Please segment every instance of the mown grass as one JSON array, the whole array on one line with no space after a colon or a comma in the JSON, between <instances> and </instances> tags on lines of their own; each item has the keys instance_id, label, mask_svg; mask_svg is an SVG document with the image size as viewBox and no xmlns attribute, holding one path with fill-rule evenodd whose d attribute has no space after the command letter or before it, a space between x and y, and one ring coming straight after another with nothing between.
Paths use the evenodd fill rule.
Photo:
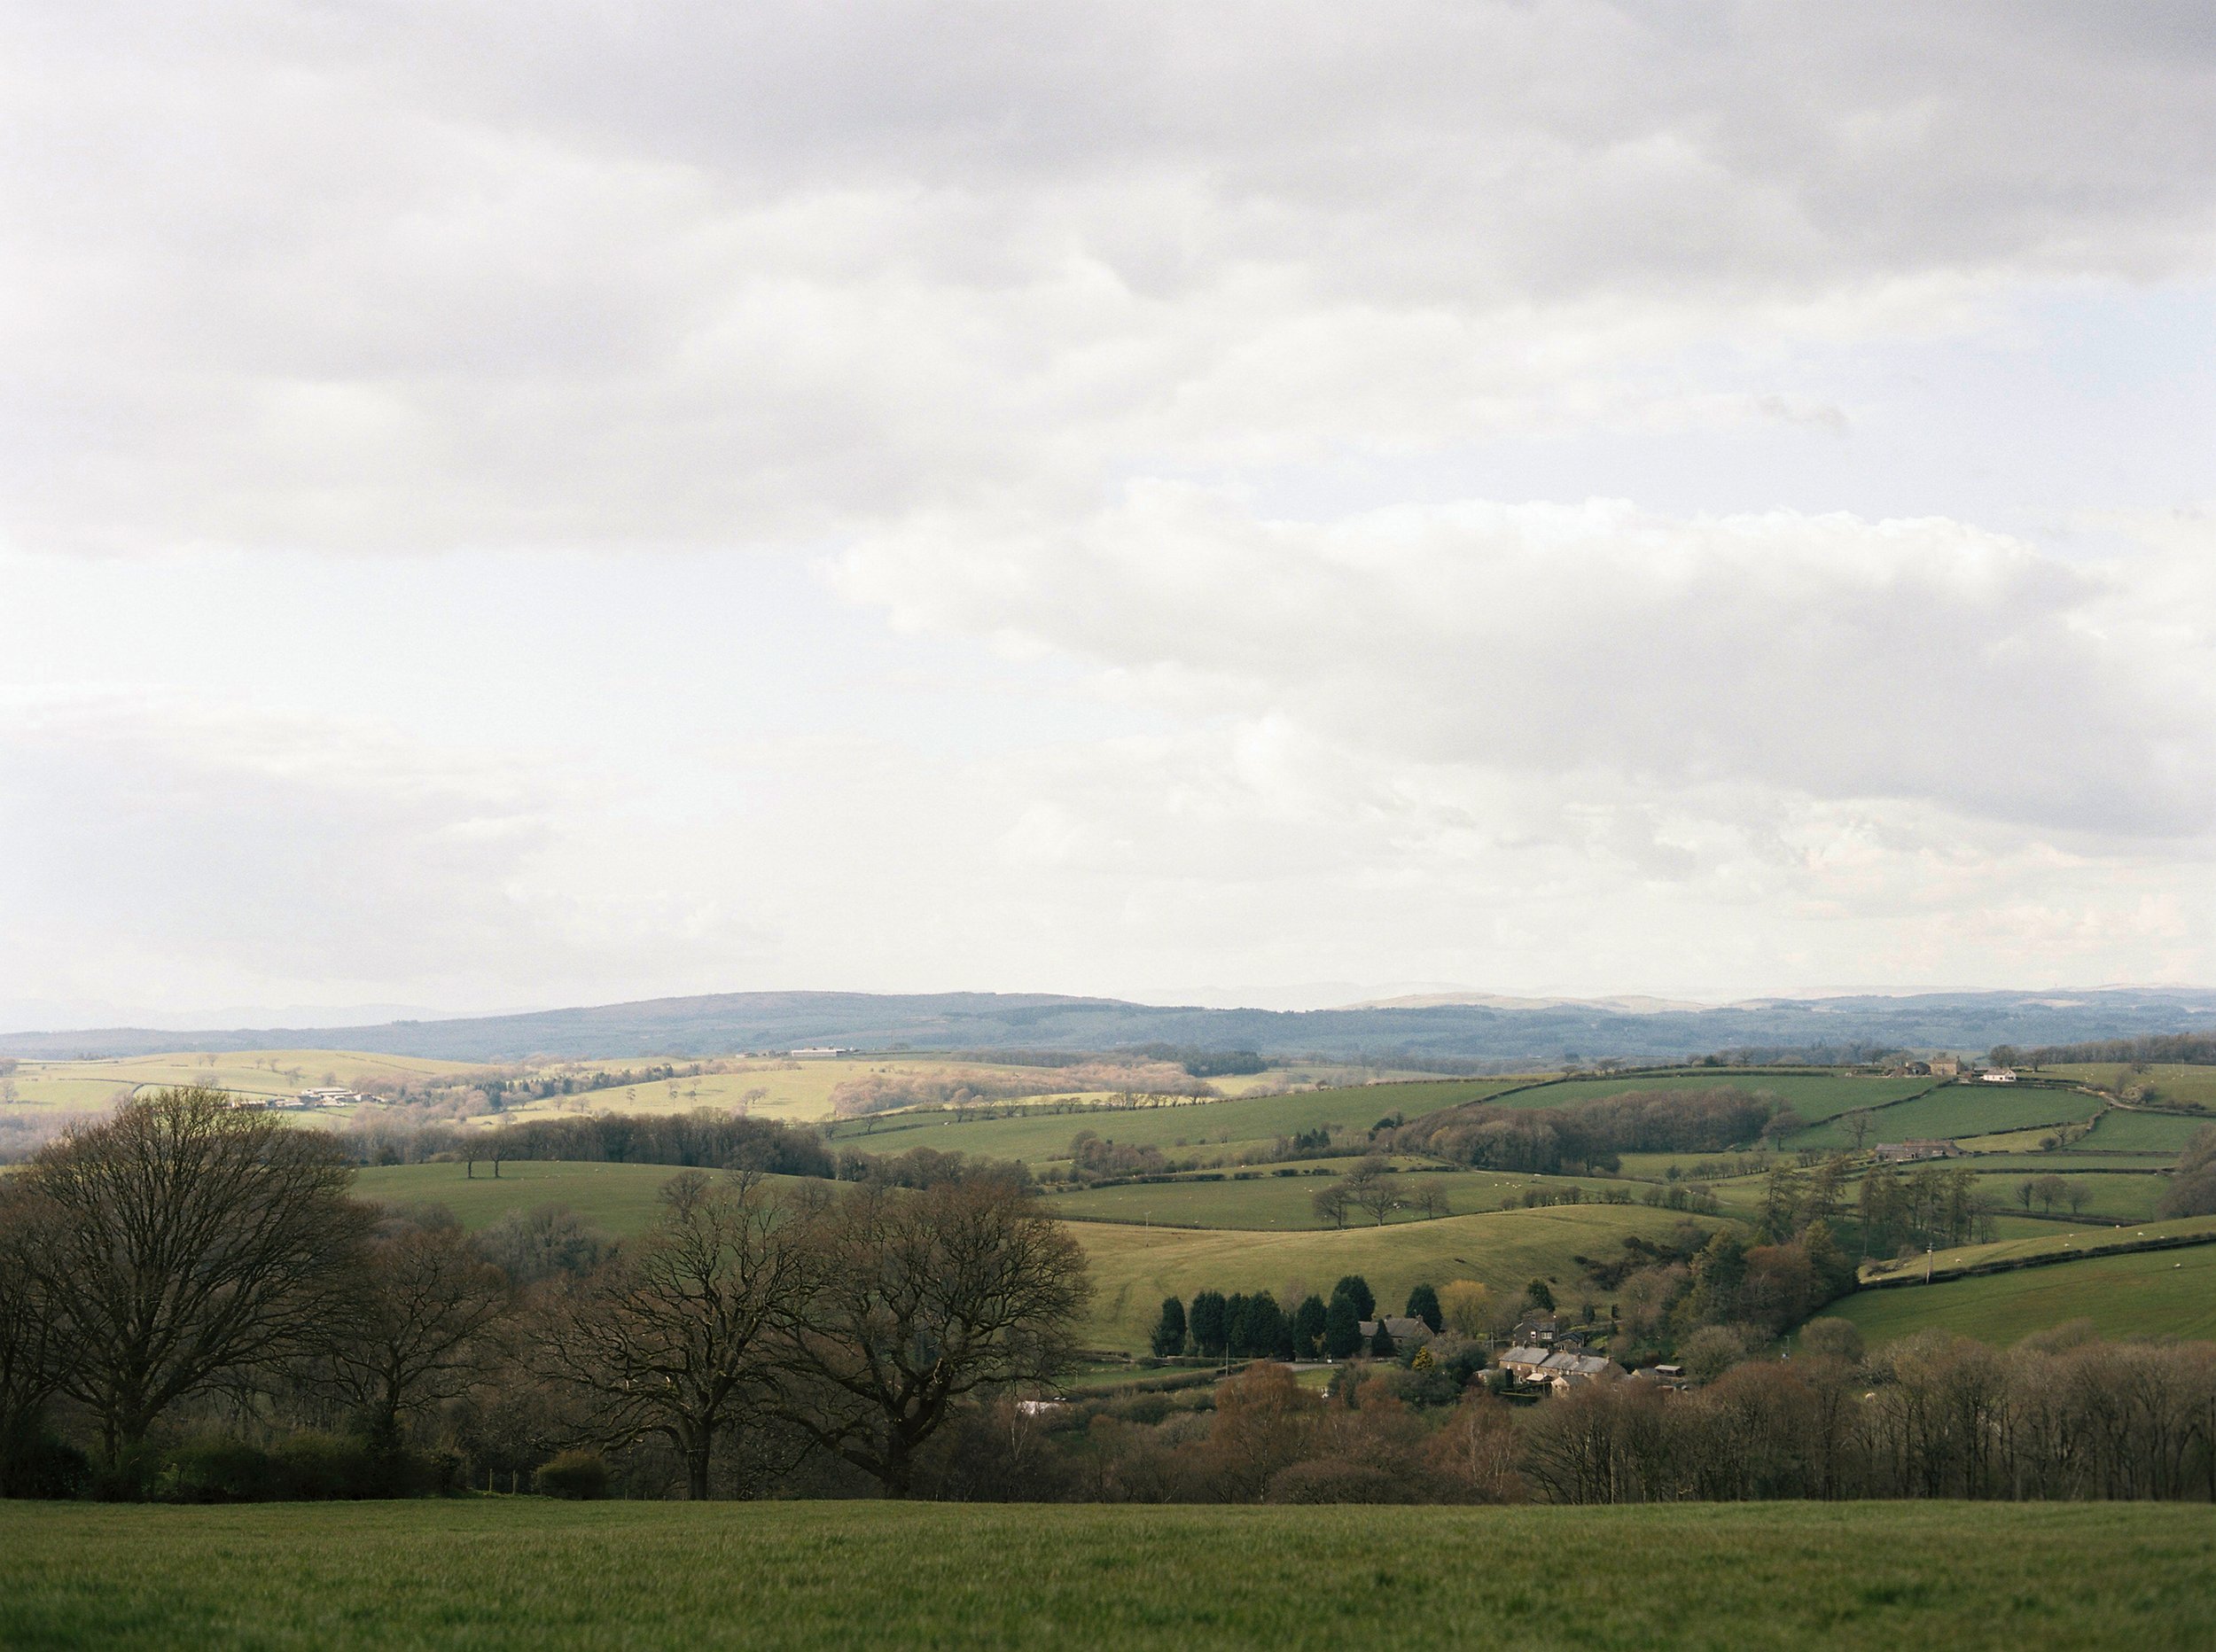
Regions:
<instances>
[{"instance_id":1,"label":"mown grass","mask_svg":"<svg viewBox=\"0 0 2216 1652\"><path fill-rule=\"evenodd\" d=\"M2102 1256L2011 1273L1858 1292L1823 1311L1854 1321L1873 1346L1935 1327L1997 1345L2009 1346L2033 1333L2079 1319L2090 1321L2103 1335L2112 1337L2168 1336L2198 1340L2216 1336L2216 1246Z\"/></svg>"},{"instance_id":2,"label":"mown grass","mask_svg":"<svg viewBox=\"0 0 2216 1652\"><path fill-rule=\"evenodd\" d=\"M988 1507L864 1504L565 1505L526 1498L450 1503L207 1509L79 1507L0 1509L0 1641L17 1652L83 1647L296 1648L1265 1648L1506 1647L1607 1652L1630 1648L2134 1648L2145 1652L2204 1647L2216 1593L2216 1512L2198 1506L1767 1505L1565 1509Z\"/></svg>"},{"instance_id":3,"label":"mown grass","mask_svg":"<svg viewBox=\"0 0 2216 1652\"><path fill-rule=\"evenodd\" d=\"M2041 1222L2036 1231L2023 1237L1940 1249L1930 1258L1934 1271L1942 1275L1987 1263L2018 1259L2029 1256L2082 1252L2149 1238L2216 1232L2216 1217L2204 1216L2149 1222L2121 1229L2104 1224L2074 1227L2064 1223ZM1926 1259L1920 1256L1911 1260L1874 1263L1869 1272L1923 1272Z\"/></svg>"}]
</instances>

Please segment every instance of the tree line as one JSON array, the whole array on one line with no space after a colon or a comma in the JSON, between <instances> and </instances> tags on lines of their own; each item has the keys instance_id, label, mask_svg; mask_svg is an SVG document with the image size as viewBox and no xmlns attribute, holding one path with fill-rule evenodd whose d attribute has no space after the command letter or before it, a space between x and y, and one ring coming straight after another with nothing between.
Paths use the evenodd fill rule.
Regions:
<instances>
[{"instance_id":1,"label":"tree line","mask_svg":"<svg viewBox=\"0 0 2216 1652\"><path fill-rule=\"evenodd\" d=\"M1727 1087L1711 1089L1635 1091L1557 1107L1514 1108L1477 1102L1428 1114L1398 1128L1393 1144L1401 1150L1424 1153L1481 1168L1541 1174L1617 1169L1625 1152L1718 1152L1761 1140L1776 1141L1804 1126L1798 1114L1774 1095Z\"/></svg>"},{"instance_id":2,"label":"tree line","mask_svg":"<svg viewBox=\"0 0 2216 1652\"><path fill-rule=\"evenodd\" d=\"M1397 1359L1354 1359L1339 1366L1323 1393L1302 1385L1288 1365L1263 1360L1207 1389L1102 1397L1026 1414L1001 1402L971 1410L942 1436L918 1490L935 1497L1159 1503L1594 1503L1797 1499L2216 1500L2216 1344L2107 1342L2068 1326L2004 1352L1942 1332L1927 1332L1869 1353L1852 1323L1822 1319L1806 1327L1790 1359L1728 1351L1687 1363L1704 1379L1688 1389L1640 1378L1588 1383L1533 1403L1520 1401L1471 1344L1449 1332Z\"/></svg>"},{"instance_id":3,"label":"tree line","mask_svg":"<svg viewBox=\"0 0 2216 1652\"><path fill-rule=\"evenodd\" d=\"M349 1197L352 1167L335 1137L232 1108L218 1091L168 1090L50 1146L0 1186L0 1492L181 1496L259 1494L314 1457L345 1458L344 1495L439 1489L482 1467L534 1468L558 1453L658 1454L693 1497L768 1467L787 1474L816 1457L891 1496L909 1492L917 1453L973 1395L1014 1384L1050 1384L1069 1364L1089 1286L1081 1250L1019 1181L982 1171L915 1190L883 1182L773 1186L752 1167L681 1170L664 1188L658 1219L638 1238L611 1243L555 1215L511 1220L475 1239L442 1210L381 1210Z\"/></svg>"}]
</instances>

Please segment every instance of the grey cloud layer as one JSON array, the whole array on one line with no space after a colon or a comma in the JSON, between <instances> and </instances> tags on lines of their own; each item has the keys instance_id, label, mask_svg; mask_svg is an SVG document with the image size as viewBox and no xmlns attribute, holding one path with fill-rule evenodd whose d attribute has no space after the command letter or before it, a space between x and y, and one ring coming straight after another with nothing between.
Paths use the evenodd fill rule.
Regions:
<instances>
[{"instance_id":1,"label":"grey cloud layer","mask_svg":"<svg viewBox=\"0 0 2216 1652\"><path fill-rule=\"evenodd\" d=\"M160 14L98 4L13 8L0 69L0 335L13 369L0 398L0 527L22 543L113 549L208 542L307 547L791 539L1010 492L1067 499L1157 466L1273 464L1349 444L1412 448L1593 417L1685 417L1702 404L1640 378L1689 345L1849 335L1945 314L2001 278L2205 272L2216 216L2216 31L2196 5L1323 5L600 6L237 4Z\"/></svg>"}]
</instances>

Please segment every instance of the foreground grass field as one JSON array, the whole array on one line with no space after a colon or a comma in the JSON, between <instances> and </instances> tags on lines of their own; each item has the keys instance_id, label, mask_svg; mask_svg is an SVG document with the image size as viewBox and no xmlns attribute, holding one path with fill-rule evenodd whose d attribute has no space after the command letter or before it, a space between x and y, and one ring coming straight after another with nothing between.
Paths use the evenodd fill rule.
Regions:
<instances>
[{"instance_id":1,"label":"foreground grass field","mask_svg":"<svg viewBox=\"0 0 2216 1652\"><path fill-rule=\"evenodd\" d=\"M1998 1346L2009 1346L2031 1334L2077 1320L2089 1320L2104 1336L2171 1336L2197 1340L2216 1337L2216 1244L2181 1250L2099 1257L2005 1274L1858 1292L1823 1311L1855 1322L1872 1346L1936 1327Z\"/></svg>"},{"instance_id":2,"label":"foreground grass field","mask_svg":"<svg viewBox=\"0 0 2216 1652\"><path fill-rule=\"evenodd\" d=\"M2200 1506L1763 1505L1584 1509L1107 1508L853 1504L569 1505L528 1500L223 1509L0 1505L0 1644L20 1652L89 1647L588 1648L2183 1648L2204 1647L2216 1596L2216 1512Z\"/></svg>"}]
</instances>

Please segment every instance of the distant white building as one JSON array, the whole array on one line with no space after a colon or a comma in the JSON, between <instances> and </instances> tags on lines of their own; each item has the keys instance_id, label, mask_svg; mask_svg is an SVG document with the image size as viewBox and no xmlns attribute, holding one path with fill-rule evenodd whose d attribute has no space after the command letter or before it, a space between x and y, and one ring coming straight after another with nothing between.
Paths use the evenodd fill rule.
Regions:
<instances>
[{"instance_id":1,"label":"distant white building","mask_svg":"<svg viewBox=\"0 0 2216 1652\"><path fill-rule=\"evenodd\" d=\"M2002 1067L1995 1067L1986 1070L1979 1075L1981 1081L1988 1083L2013 1083L2017 1081L2017 1076L2012 1069Z\"/></svg>"}]
</instances>

